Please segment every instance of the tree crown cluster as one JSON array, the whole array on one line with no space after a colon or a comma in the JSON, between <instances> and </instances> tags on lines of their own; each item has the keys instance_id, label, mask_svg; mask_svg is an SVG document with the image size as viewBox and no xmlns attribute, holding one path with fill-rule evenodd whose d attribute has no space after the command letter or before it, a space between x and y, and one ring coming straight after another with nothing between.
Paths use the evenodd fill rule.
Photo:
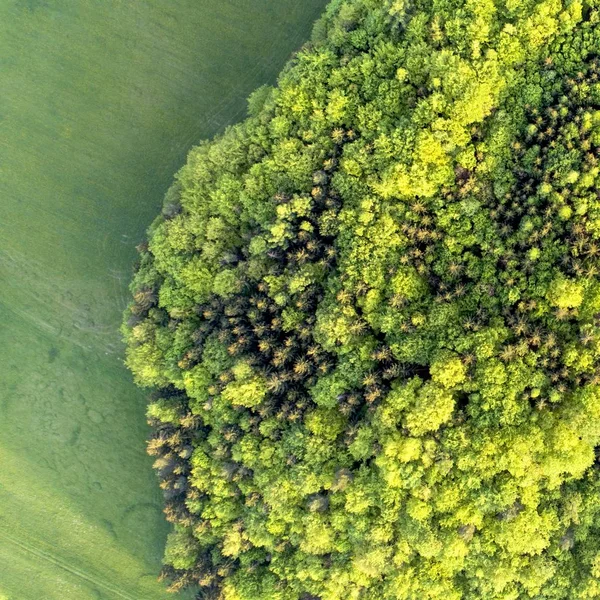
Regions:
<instances>
[{"instance_id":1,"label":"tree crown cluster","mask_svg":"<svg viewBox=\"0 0 600 600\"><path fill-rule=\"evenodd\" d=\"M127 361L139 384L153 389L147 416L154 429L149 445L164 490L166 516L175 525L166 548L164 573L173 590L199 585L199 597L214 600L448 600L587 599L600 598L600 481L596 450L600 445L600 30L597 0L334 0L316 26L312 39L285 68L276 88L262 87L249 98L249 119L194 149L166 197L164 208L142 245L124 330L128 346Z\"/></svg>"}]
</instances>

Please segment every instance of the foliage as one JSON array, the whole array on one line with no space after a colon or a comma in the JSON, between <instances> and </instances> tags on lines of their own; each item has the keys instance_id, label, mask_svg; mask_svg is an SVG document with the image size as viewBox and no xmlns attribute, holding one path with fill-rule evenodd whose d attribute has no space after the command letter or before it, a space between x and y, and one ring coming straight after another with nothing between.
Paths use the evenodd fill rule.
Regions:
<instances>
[{"instance_id":1,"label":"foliage","mask_svg":"<svg viewBox=\"0 0 600 600\"><path fill-rule=\"evenodd\" d=\"M331 3L309 43L284 70L277 87L253 95L250 119L194 150L169 194L172 203L153 225L132 286L134 297L125 329L129 365L141 385L159 388L148 415L156 431L150 443L165 493L167 517L179 528L168 547L165 572L174 585L200 584L200 599L263 600L596 598L600 595L599 478L595 452L600 443L600 193L600 61L593 52L600 42L596 2L545 0L488 2L479 0L342 0Z\"/></svg>"}]
</instances>

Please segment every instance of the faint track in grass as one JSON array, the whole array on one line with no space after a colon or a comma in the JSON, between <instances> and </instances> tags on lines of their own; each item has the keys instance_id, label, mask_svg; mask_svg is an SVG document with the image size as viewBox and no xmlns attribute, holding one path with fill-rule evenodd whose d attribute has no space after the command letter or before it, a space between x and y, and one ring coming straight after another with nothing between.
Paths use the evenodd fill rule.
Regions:
<instances>
[{"instance_id":1,"label":"faint track in grass","mask_svg":"<svg viewBox=\"0 0 600 600\"><path fill-rule=\"evenodd\" d=\"M3 540L17 547L23 551L40 559L50 563L67 572L91 584L100 590L111 594L116 597L126 600L139 600L141 599L130 595L104 582L85 572L70 566L60 559L52 555L31 543L26 543L15 538L3 532L0 532L0 540Z\"/></svg>"}]
</instances>

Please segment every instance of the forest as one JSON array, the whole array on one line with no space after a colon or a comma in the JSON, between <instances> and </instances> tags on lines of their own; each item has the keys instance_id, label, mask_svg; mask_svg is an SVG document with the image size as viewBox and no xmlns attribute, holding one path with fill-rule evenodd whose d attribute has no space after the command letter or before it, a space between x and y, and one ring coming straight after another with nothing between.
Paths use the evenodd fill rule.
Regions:
<instances>
[{"instance_id":1,"label":"forest","mask_svg":"<svg viewBox=\"0 0 600 600\"><path fill-rule=\"evenodd\" d=\"M445 600L600 599L600 3L596 0L334 0L314 27L313 36L284 68L275 87L260 87L248 100L248 119L193 149L167 194L163 209L141 245L123 330L129 368L150 397L147 415L154 432L148 444L164 495L166 519L174 525L167 542L162 575L173 592L189 587L205 600Z\"/></svg>"}]
</instances>

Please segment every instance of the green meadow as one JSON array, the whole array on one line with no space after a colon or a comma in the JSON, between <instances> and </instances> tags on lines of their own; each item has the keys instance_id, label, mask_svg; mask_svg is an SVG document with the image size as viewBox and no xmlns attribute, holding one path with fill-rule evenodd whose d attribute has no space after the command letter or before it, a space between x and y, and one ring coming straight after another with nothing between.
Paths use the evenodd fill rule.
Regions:
<instances>
[{"instance_id":1,"label":"green meadow","mask_svg":"<svg viewBox=\"0 0 600 600\"><path fill-rule=\"evenodd\" d=\"M308 37L311 25L325 4L324 0L38 0L0 1L0 463L0 599L5 600L152 600L168 597L157 580L167 529L162 513L162 498L146 450L145 400L124 367L119 328L137 245L160 206L163 194L192 144L245 116L245 97L259 85L273 80L291 53Z\"/></svg>"}]
</instances>

